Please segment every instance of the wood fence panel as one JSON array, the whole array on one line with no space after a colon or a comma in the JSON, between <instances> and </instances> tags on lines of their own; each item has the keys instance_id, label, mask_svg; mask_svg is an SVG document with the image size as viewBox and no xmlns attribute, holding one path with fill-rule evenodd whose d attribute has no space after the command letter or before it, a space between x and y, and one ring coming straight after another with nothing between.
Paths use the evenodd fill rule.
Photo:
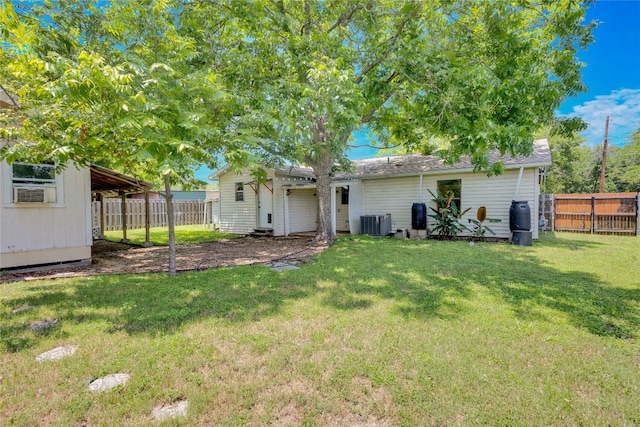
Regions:
<instances>
[{"instance_id":1,"label":"wood fence panel","mask_svg":"<svg viewBox=\"0 0 640 427\"><path fill-rule=\"evenodd\" d=\"M554 196L554 231L563 231L589 233L634 235L638 234L638 193L605 193L603 194L558 194Z\"/></svg>"},{"instance_id":2,"label":"wood fence panel","mask_svg":"<svg viewBox=\"0 0 640 427\"><path fill-rule=\"evenodd\" d=\"M179 200L174 202L174 213L175 225L199 225L204 223L205 204L203 200ZM122 217L121 200L114 198L104 199L104 217L105 231L122 230ZM139 229L145 227L145 201L138 199L127 199L127 229ZM168 226L166 215L166 200L149 200L149 217L150 227L164 227ZM95 228L100 226L100 202L96 201L92 203L92 222Z\"/></svg>"}]
</instances>

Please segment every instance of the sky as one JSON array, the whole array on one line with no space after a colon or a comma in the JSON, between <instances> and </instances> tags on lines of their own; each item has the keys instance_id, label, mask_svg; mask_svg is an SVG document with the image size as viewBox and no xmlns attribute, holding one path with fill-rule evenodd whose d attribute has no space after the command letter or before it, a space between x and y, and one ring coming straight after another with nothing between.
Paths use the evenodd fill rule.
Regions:
<instances>
[{"instance_id":1,"label":"sky","mask_svg":"<svg viewBox=\"0 0 640 427\"><path fill-rule=\"evenodd\" d=\"M577 57L587 65L583 70L583 81L589 90L575 98L568 99L560 107L559 115L580 116L589 126L582 135L586 140L585 144L592 146L603 143L606 117L610 116L608 144L621 146L627 143L632 132L640 127L640 0L598 0L587 11L587 21L595 20L601 22L594 32L595 42L589 46L587 51L580 52Z\"/></svg>"},{"instance_id":2,"label":"sky","mask_svg":"<svg viewBox=\"0 0 640 427\"><path fill-rule=\"evenodd\" d=\"M582 72L587 91L574 98L569 98L562 104L557 112L558 116L580 116L588 125L587 130L580 135L585 138L585 144L591 146L603 143L606 115L610 116L608 140L610 145L623 145L627 143L632 132L640 127L640 0L597 0L587 9L586 22L598 21L600 25L593 31L595 41L584 51L579 51L578 58L586 64ZM358 159L375 156L377 150L364 147L349 150L350 159ZM365 132L359 132L354 135L353 145L363 145L369 141ZM201 168L197 173L198 177L205 180L209 171Z\"/></svg>"}]
</instances>

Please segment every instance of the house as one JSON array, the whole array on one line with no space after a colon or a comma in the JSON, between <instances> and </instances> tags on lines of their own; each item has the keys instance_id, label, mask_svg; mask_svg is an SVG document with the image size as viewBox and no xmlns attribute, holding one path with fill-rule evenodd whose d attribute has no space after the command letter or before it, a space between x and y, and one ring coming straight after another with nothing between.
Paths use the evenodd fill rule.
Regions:
<instances>
[{"instance_id":1,"label":"house","mask_svg":"<svg viewBox=\"0 0 640 427\"><path fill-rule=\"evenodd\" d=\"M502 175L490 177L481 172L474 172L468 157L453 165L447 165L438 156L402 155L353 161L353 171L337 173L332 180L331 209L334 232L361 233L361 216L390 214L392 230L412 228L412 203L424 203L434 207L430 193L439 189L445 193L452 190L461 209L471 208L461 221L467 225L467 218L475 218L477 207L486 206L488 217L503 220L490 226L499 238L510 238L509 211L513 200L529 202L533 237L537 239L538 198L544 169L552 163L547 139L535 141L532 156L500 157L498 153L491 153L492 161L502 160L506 169ZM249 169L236 174L227 166L210 175L210 179L219 181L220 230L228 232L248 234L257 229L278 236L315 231L317 227L317 200L315 190L315 178L311 169L304 167L278 167L269 170L266 182L258 183L252 178ZM433 228L433 220L428 218L427 227Z\"/></svg>"},{"instance_id":2,"label":"house","mask_svg":"<svg viewBox=\"0 0 640 427\"><path fill-rule=\"evenodd\" d=\"M61 171L56 171L55 165L51 163L40 164L14 163L10 165L3 161L0 165L0 269L53 264L72 263L80 264L90 262L93 237L93 228L91 210L91 203L94 193L100 200L103 194L118 193L123 195L128 191L148 190L151 185L128 176L94 165L79 167L70 164Z\"/></svg>"}]
</instances>

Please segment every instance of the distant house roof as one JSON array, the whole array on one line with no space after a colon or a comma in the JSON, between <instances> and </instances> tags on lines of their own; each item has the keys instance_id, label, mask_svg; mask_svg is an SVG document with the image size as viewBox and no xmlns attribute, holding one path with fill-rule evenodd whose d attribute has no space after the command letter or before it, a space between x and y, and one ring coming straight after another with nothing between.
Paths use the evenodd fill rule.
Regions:
<instances>
[{"instance_id":1,"label":"distant house roof","mask_svg":"<svg viewBox=\"0 0 640 427\"><path fill-rule=\"evenodd\" d=\"M453 165L447 165L444 160L437 156L431 155L410 154L385 157L372 158L352 161L354 169L348 172L339 172L335 174L335 179L374 178L379 178L391 176L407 176L425 174L429 174L458 171L472 171L474 168L468 156L463 156L459 162ZM507 169L523 167L538 167L551 165L551 154L547 139L535 140L532 154L528 156L519 156L513 157L506 155L501 157L498 151L493 151L490 155L491 162L502 161ZM295 177L316 178L311 168L302 166L294 167L279 166L275 168L276 173ZM227 166L210 175L209 179L216 179L228 170Z\"/></svg>"}]
</instances>

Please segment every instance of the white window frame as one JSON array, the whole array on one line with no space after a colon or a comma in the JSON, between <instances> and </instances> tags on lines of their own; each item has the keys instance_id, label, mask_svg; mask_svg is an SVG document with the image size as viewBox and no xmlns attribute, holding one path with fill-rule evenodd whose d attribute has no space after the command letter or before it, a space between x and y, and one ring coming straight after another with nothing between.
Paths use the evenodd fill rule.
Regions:
<instances>
[{"instance_id":1,"label":"white window frame","mask_svg":"<svg viewBox=\"0 0 640 427\"><path fill-rule=\"evenodd\" d=\"M234 184L235 194L235 201L238 202L243 202L245 201L244 196L244 183L240 182L238 182Z\"/></svg>"},{"instance_id":2,"label":"white window frame","mask_svg":"<svg viewBox=\"0 0 640 427\"><path fill-rule=\"evenodd\" d=\"M4 162L1 164L3 170L2 177L3 200L5 206L22 207L55 207L64 206L63 191L63 182L62 175L55 171L55 165L30 163L26 162L16 162L9 165ZM53 167L54 172L54 178L18 178L14 177L14 165L28 165ZM48 197L45 203L14 202L14 195L15 189L20 187L33 189L42 188L47 192Z\"/></svg>"}]
</instances>

